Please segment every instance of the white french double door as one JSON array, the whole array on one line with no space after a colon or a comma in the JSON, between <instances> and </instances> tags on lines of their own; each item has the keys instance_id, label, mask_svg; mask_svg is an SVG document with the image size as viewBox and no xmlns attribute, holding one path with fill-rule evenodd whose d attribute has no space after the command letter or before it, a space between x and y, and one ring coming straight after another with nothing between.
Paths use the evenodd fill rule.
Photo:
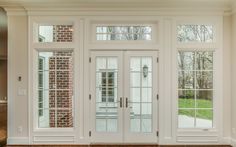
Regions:
<instances>
[{"instance_id":1,"label":"white french double door","mask_svg":"<svg viewBox=\"0 0 236 147\"><path fill-rule=\"evenodd\" d=\"M91 61L90 74L91 78L90 86L91 98L90 109L91 113L90 117L91 135L91 142L96 143L157 143L158 137L157 138L158 124L158 84L157 59L158 55L156 51L91 51Z\"/></svg>"}]
</instances>

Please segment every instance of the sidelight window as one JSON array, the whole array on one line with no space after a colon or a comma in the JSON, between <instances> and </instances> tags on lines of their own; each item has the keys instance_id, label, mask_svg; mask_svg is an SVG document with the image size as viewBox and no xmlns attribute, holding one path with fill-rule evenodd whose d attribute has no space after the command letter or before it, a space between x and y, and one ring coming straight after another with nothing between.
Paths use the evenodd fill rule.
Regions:
<instances>
[{"instance_id":1,"label":"sidelight window","mask_svg":"<svg viewBox=\"0 0 236 147\"><path fill-rule=\"evenodd\" d=\"M69 127L73 127L73 105L72 107L73 99L73 51L52 51L48 52L40 51L38 54L38 117L38 128L56 128Z\"/></svg>"},{"instance_id":2,"label":"sidelight window","mask_svg":"<svg viewBox=\"0 0 236 147\"><path fill-rule=\"evenodd\" d=\"M179 51L178 54L178 118L178 122L179 128L212 128L213 124L213 94L214 90L213 83L213 59L214 53L211 51Z\"/></svg>"}]
</instances>

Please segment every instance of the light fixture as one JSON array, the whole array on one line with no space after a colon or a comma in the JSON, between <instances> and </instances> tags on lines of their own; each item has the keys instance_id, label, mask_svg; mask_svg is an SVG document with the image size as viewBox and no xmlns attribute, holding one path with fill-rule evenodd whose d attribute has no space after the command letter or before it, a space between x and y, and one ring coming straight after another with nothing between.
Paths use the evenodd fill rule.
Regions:
<instances>
[{"instance_id":1,"label":"light fixture","mask_svg":"<svg viewBox=\"0 0 236 147\"><path fill-rule=\"evenodd\" d=\"M145 65L143 67L143 77L146 78L148 74L148 67L149 66Z\"/></svg>"}]
</instances>

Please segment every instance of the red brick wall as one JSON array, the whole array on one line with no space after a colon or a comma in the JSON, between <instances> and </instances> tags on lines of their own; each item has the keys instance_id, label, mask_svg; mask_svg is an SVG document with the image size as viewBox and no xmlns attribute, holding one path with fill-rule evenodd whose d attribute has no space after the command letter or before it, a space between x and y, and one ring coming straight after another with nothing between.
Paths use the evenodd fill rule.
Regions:
<instances>
[{"instance_id":1,"label":"red brick wall","mask_svg":"<svg viewBox=\"0 0 236 147\"><path fill-rule=\"evenodd\" d=\"M49 60L49 66L50 70L49 75L49 86L51 90L49 92L49 96L50 118L50 127L73 127L72 101L73 89L73 71L72 56L72 52L67 52L62 51L64 52L54 52L54 54Z\"/></svg>"},{"instance_id":2,"label":"red brick wall","mask_svg":"<svg viewBox=\"0 0 236 147\"><path fill-rule=\"evenodd\" d=\"M72 42L72 25L54 25L53 28L53 42Z\"/></svg>"}]
</instances>

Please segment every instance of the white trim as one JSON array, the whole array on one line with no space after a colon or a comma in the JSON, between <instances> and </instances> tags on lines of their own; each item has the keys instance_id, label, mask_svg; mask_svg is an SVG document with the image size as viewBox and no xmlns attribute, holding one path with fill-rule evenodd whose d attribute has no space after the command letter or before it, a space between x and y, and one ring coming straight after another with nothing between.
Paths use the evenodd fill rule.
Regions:
<instances>
[{"instance_id":1,"label":"white trim","mask_svg":"<svg viewBox=\"0 0 236 147\"><path fill-rule=\"evenodd\" d=\"M20 144L25 145L29 144L29 138L27 137L9 137L7 140L7 144L10 145L14 145L15 144L19 145Z\"/></svg>"},{"instance_id":2,"label":"white trim","mask_svg":"<svg viewBox=\"0 0 236 147\"><path fill-rule=\"evenodd\" d=\"M234 147L236 147L236 139L232 138L231 139L231 145Z\"/></svg>"},{"instance_id":3,"label":"white trim","mask_svg":"<svg viewBox=\"0 0 236 147\"><path fill-rule=\"evenodd\" d=\"M5 11L7 12L7 16L26 16L27 14L27 10L26 10L22 7L4 7Z\"/></svg>"},{"instance_id":4,"label":"white trim","mask_svg":"<svg viewBox=\"0 0 236 147\"><path fill-rule=\"evenodd\" d=\"M223 137L221 141L223 145L224 144L231 144L231 137Z\"/></svg>"}]
</instances>

